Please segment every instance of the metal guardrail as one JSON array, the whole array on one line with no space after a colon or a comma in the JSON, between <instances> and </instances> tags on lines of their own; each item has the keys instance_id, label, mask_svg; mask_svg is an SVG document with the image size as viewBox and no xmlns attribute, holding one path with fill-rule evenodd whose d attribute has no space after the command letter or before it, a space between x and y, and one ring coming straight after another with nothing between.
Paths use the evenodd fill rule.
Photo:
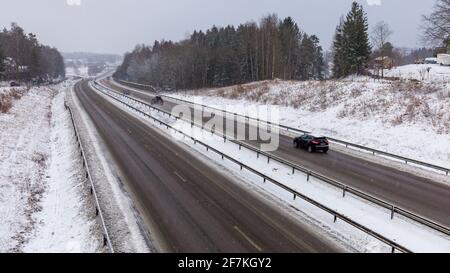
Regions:
<instances>
[{"instance_id":1,"label":"metal guardrail","mask_svg":"<svg viewBox=\"0 0 450 273\"><path fill-rule=\"evenodd\" d=\"M308 182L310 177L316 178L326 183L341 189L343 193L343 197L345 197L346 193L351 193L358 197L389 210L391 211L391 219L393 219L395 214L396 213L407 218L444 234L450 237L450 228L444 226L426 218L413 213L405 209L401 208L381 199L346 185L341 182L332 179L313 171L278 157L262 151L256 148L238 141L231 140L223 134L216 131L214 133L239 145L240 146L257 153L257 156L262 155L268 157L268 164L272 159L291 168L293 175L297 170L307 175ZM203 126L193 123L192 121L177 117L166 111L148 104L139 100L116 92L108 88L106 88L121 96L125 97L138 103L140 103L157 111L166 114L170 117L174 117L189 122L199 128L204 129Z\"/></svg>"},{"instance_id":2,"label":"metal guardrail","mask_svg":"<svg viewBox=\"0 0 450 273\"><path fill-rule=\"evenodd\" d=\"M102 212L99 202L94 183L93 183L90 171L85 154L77 127L75 123L72 110L68 104L64 101L65 108L69 111L72 123L80 152L80 156L82 157L83 165L86 171L85 176L90 182L90 192L94 199L95 204L96 214L100 219L102 227L103 245L108 247L109 251L114 254L114 249L112 245Z\"/></svg>"},{"instance_id":3,"label":"metal guardrail","mask_svg":"<svg viewBox=\"0 0 450 273\"><path fill-rule=\"evenodd\" d=\"M444 172L447 177L450 173L450 169L444 167L410 158L405 157L387 152L357 144L345 141L330 137L326 137L331 141L341 145L345 145L347 148L351 147L367 151L375 155L381 155L397 159L402 161L406 164L411 163L433 169ZM199 106L217 111L220 111L224 113L228 113L242 117L246 119L264 123L268 125L275 126L280 128L289 132L294 132L304 134L312 133L311 132L287 126L279 124L274 124L268 121L260 120L259 118L255 118L248 116L230 112L220 109L201 104L196 103L189 101L165 95L160 95L166 98L185 103ZM140 87L145 88L152 88L148 91L155 91L155 89L151 86L120 80L116 80L119 82L128 85Z\"/></svg>"},{"instance_id":4,"label":"metal guardrail","mask_svg":"<svg viewBox=\"0 0 450 273\"><path fill-rule=\"evenodd\" d=\"M369 228L358 223L346 216L312 199L293 189L292 189L272 178L228 155L191 136L163 121L138 109L115 97L101 89L103 88L118 95L134 101L135 99L111 90L99 85L94 81L93 87L102 93L132 110L150 119L169 130L169 128L192 140L195 144L199 144L205 147L207 151L212 151L221 156L222 160L226 159L238 165L241 170L245 169L263 178L263 182L269 182L291 193L294 200L298 197L330 214L334 217L334 223L339 219L369 235L390 246L393 254L396 250L407 253L413 252L407 248L376 232ZM162 112L168 114L178 120L180 118L157 108L139 101L135 101L143 104L159 112ZM226 141L227 137L223 135L224 141ZM197 126L193 122L190 126Z\"/></svg>"}]
</instances>

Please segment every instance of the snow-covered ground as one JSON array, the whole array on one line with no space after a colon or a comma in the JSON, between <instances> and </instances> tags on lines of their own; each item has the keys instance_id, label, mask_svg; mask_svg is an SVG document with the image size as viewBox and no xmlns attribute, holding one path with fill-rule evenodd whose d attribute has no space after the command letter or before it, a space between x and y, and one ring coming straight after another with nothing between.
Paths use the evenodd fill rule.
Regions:
<instances>
[{"instance_id":1,"label":"snow-covered ground","mask_svg":"<svg viewBox=\"0 0 450 273\"><path fill-rule=\"evenodd\" d=\"M69 77L74 77L72 76L85 78L89 77L88 72L88 67L86 66L82 66L78 67L66 67L66 76Z\"/></svg>"},{"instance_id":2,"label":"snow-covered ground","mask_svg":"<svg viewBox=\"0 0 450 273\"><path fill-rule=\"evenodd\" d=\"M26 87L9 87L9 86L5 84L1 84L0 87L0 113L7 113L12 106L13 106L14 102L20 99L29 89Z\"/></svg>"},{"instance_id":3,"label":"snow-covered ground","mask_svg":"<svg viewBox=\"0 0 450 273\"><path fill-rule=\"evenodd\" d=\"M450 83L450 66L441 66L438 64L409 64L411 65L398 66L384 72L385 76L390 77L396 77L407 80L415 80L422 81L430 83Z\"/></svg>"},{"instance_id":4,"label":"snow-covered ground","mask_svg":"<svg viewBox=\"0 0 450 273\"><path fill-rule=\"evenodd\" d=\"M79 159L68 114L64 109L64 90L66 83L51 87L32 88L19 99L15 100L11 109L6 113L0 113L0 252L88 252L101 251L101 239L98 235L98 226L93 215L93 207L86 195L88 192L82 172L82 164Z\"/></svg>"},{"instance_id":5,"label":"snow-covered ground","mask_svg":"<svg viewBox=\"0 0 450 273\"><path fill-rule=\"evenodd\" d=\"M238 145L231 142L224 143L222 138L208 133L202 134L200 129L195 127L191 129L190 125L180 121L176 121L129 100L124 101L141 110L172 124L179 129L192 136L202 135L202 141L224 153L262 172L266 175L331 208L368 227L415 252L450 252L450 241L447 237L397 216L391 221L389 211L368 203L353 196L342 197L342 191L318 180L314 179L307 182L306 175L299 173L292 174L292 169L277 162L267 163L267 159L262 157L258 158L254 152L244 149L240 151ZM221 156L211 152L207 152L203 146L196 145L189 139L185 138L170 130L169 134L177 141L219 165L221 169L239 178L238 181L245 181L246 186L268 193L276 200L281 200L285 207L292 206L298 209L298 213L303 217L307 217L312 224L319 225L322 231L326 230L337 239L346 241L354 248L364 252L383 252L389 250L384 245L373 238L362 233L339 221L335 224L332 217L300 199L293 200L292 195L270 183L262 183L262 178L257 176L250 172L239 170L239 166L227 160L222 160ZM127 111L133 112L111 99L109 100ZM122 96L109 93L123 101ZM147 118L146 122L153 124Z\"/></svg>"},{"instance_id":6,"label":"snow-covered ground","mask_svg":"<svg viewBox=\"0 0 450 273\"><path fill-rule=\"evenodd\" d=\"M173 97L204 104L210 106L256 117L257 106L266 105L279 106L280 124L351 142L450 168L450 84L420 84L405 82L376 81L366 78L358 78L353 80L316 82L318 81L294 82L275 80L217 89L190 91L166 94Z\"/></svg>"}]
</instances>

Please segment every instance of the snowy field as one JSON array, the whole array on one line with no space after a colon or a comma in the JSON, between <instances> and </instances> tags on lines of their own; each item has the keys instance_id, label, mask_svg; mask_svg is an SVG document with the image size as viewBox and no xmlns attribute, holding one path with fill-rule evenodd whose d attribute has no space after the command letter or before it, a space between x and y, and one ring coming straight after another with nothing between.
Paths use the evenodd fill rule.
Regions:
<instances>
[{"instance_id":1,"label":"snowy field","mask_svg":"<svg viewBox=\"0 0 450 273\"><path fill-rule=\"evenodd\" d=\"M74 77L72 76L85 78L89 77L88 72L88 67L86 66L82 66L78 67L66 67L66 76L69 77Z\"/></svg>"},{"instance_id":2,"label":"snowy field","mask_svg":"<svg viewBox=\"0 0 450 273\"><path fill-rule=\"evenodd\" d=\"M68 114L64 109L64 91L66 83L51 87L32 88L21 97L13 101L12 109L5 113L0 114L0 252L93 252L102 250L100 238L97 233L98 227L93 214L93 207L86 195L88 193L82 171L82 165L80 161Z\"/></svg>"},{"instance_id":3,"label":"snowy field","mask_svg":"<svg viewBox=\"0 0 450 273\"><path fill-rule=\"evenodd\" d=\"M256 116L256 107L262 105L274 105L279 107L280 124L351 142L450 168L450 84L420 84L404 82L381 82L366 78L357 78L352 80L319 82L315 81L299 82L292 82L276 80L218 89L179 92L166 94L170 96L234 112Z\"/></svg>"},{"instance_id":4,"label":"snowy field","mask_svg":"<svg viewBox=\"0 0 450 273\"><path fill-rule=\"evenodd\" d=\"M447 237L397 216L394 220L390 220L390 212L386 210L351 196L343 197L341 191L315 179L308 182L305 175L300 173L292 174L292 169L275 162L268 164L264 157L257 158L255 153L246 149L240 150L238 145L230 142L224 143L222 138L208 133L202 134L199 128L191 129L189 124L169 118L131 101L126 101L133 106L170 123L174 126L190 135L197 136L203 135L202 141L228 155L258 170L263 170L264 174L292 188L321 203L382 234L415 252L450 252L450 241ZM195 150L200 154L208 158L237 177L247 182L246 186L250 186L271 194L274 198L299 209L300 214L319 225L322 230L326 230L335 237L345 241L358 251L367 252L385 252L389 250L386 246L374 239L342 223L334 224L331 216L308 204L299 198L293 201L292 195L281 189L269 183L262 183L261 178L248 171L239 171L239 167L229 161L223 161L219 155L205 151L204 147L197 145L177 134L172 131L167 132L177 141ZM113 103L125 109L122 105L110 99ZM110 93L121 100L121 96Z\"/></svg>"},{"instance_id":5,"label":"snowy field","mask_svg":"<svg viewBox=\"0 0 450 273\"><path fill-rule=\"evenodd\" d=\"M390 77L396 77L407 80L415 80L422 81L430 83L450 83L450 66L441 66L438 64L412 64L408 65L400 66L394 68L390 70L385 70L385 76Z\"/></svg>"}]
</instances>

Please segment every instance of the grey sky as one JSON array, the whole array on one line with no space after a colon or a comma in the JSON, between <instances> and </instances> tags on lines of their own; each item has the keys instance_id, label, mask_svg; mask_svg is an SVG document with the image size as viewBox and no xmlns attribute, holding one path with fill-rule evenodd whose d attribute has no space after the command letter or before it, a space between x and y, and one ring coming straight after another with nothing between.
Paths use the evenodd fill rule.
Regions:
<instances>
[{"instance_id":1,"label":"grey sky","mask_svg":"<svg viewBox=\"0 0 450 273\"><path fill-rule=\"evenodd\" d=\"M15 21L27 31L37 34L42 43L52 45L65 52L80 51L121 54L132 49L137 43L151 43L156 39L163 39L179 40L195 29L206 29L213 25L223 26L229 24L235 25L248 21L258 21L263 16L269 13L276 13L281 17L292 16L302 29L308 33L317 35L326 49L330 47L334 30L341 15L346 14L350 7L352 0L217 0L0 0L1 13L0 26L4 27ZM418 31L422 15L431 11L435 0L360 0L368 14L371 27L378 21L383 20L389 24L394 32L391 40L397 46L415 47L421 45L418 40ZM68 5L76 3L80 1L82 5ZM376 4L368 6L368 1Z\"/></svg>"}]
</instances>

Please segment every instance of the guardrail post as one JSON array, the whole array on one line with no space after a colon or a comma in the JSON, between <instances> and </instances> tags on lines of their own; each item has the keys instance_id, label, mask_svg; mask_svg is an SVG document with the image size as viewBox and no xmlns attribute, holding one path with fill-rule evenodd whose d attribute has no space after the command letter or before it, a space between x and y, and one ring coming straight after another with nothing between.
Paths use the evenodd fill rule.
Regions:
<instances>
[{"instance_id":1,"label":"guardrail post","mask_svg":"<svg viewBox=\"0 0 450 273\"><path fill-rule=\"evenodd\" d=\"M268 165L270 162L270 157L268 155L267 160Z\"/></svg>"},{"instance_id":2,"label":"guardrail post","mask_svg":"<svg viewBox=\"0 0 450 273\"><path fill-rule=\"evenodd\" d=\"M391 221L394 217L394 209L395 211L394 207L395 206L391 206Z\"/></svg>"},{"instance_id":3,"label":"guardrail post","mask_svg":"<svg viewBox=\"0 0 450 273\"><path fill-rule=\"evenodd\" d=\"M346 193L346 188L344 185L343 190L343 199L345 197Z\"/></svg>"},{"instance_id":4,"label":"guardrail post","mask_svg":"<svg viewBox=\"0 0 450 273\"><path fill-rule=\"evenodd\" d=\"M294 192L294 194L293 197L294 195L293 200L296 200L296 194Z\"/></svg>"},{"instance_id":5,"label":"guardrail post","mask_svg":"<svg viewBox=\"0 0 450 273\"><path fill-rule=\"evenodd\" d=\"M310 180L310 175L311 174L307 173L307 182L311 181Z\"/></svg>"},{"instance_id":6,"label":"guardrail post","mask_svg":"<svg viewBox=\"0 0 450 273\"><path fill-rule=\"evenodd\" d=\"M295 167L292 167L292 174L296 173L295 172Z\"/></svg>"},{"instance_id":7,"label":"guardrail post","mask_svg":"<svg viewBox=\"0 0 450 273\"><path fill-rule=\"evenodd\" d=\"M336 223L337 219L337 215L335 213L334 218L334 223Z\"/></svg>"},{"instance_id":8,"label":"guardrail post","mask_svg":"<svg viewBox=\"0 0 450 273\"><path fill-rule=\"evenodd\" d=\"M239 145L239 149L240 151L242 147L240 143Z\"/></svg>"}]
</instances>

